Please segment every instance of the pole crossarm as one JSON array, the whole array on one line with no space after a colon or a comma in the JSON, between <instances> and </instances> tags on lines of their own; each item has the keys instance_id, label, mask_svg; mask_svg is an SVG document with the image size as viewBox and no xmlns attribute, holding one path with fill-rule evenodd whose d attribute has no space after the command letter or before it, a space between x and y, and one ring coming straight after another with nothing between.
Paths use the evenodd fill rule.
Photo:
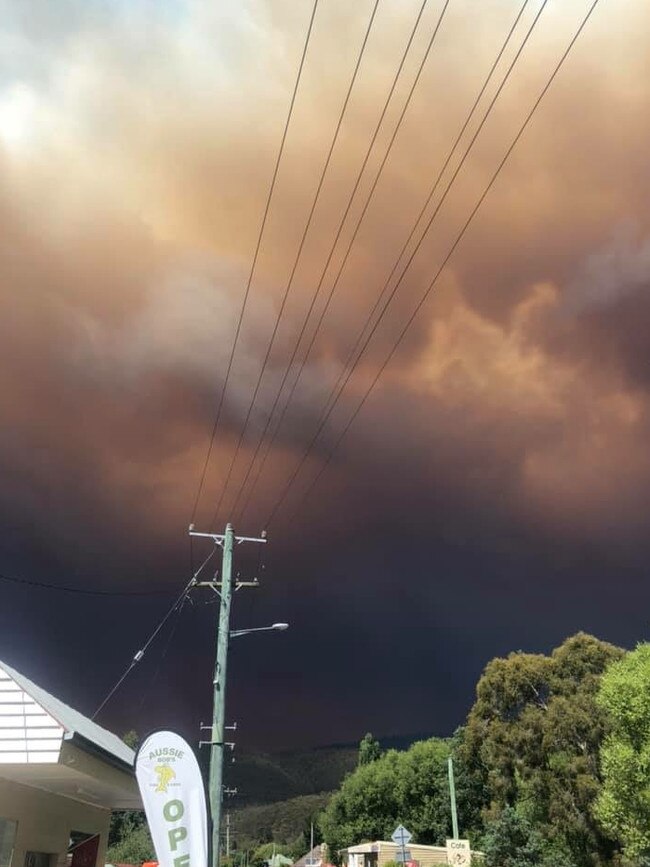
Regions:
<instances>
[{"instance_id":1,"label":"pole crossarm","mask_svg":"<svg viewBox=\"0 0 650 867\"><path fill-rule=\"evenodd\" d=\"M205 581L201 582L196 582L193 586L200 588L208 587L218 593L217 588L222 585L222 581ZM243 581L235 580L235 590L238 590L243 587L259 587L260 583L257 579L250 581Z\"/></svg>"},{"instance_id":2,"label":"pole crossarm","mask_svg":"<svg viewBox=\"0 0 650 867\"><path fill-rule=\"evenodd\" d=\"M210 538L217 544L223 547L226 538L225 534L194 531L191 524L189 531L190 536L206 538ZM233 541L235 544L252 543L266 544L268 542L266 535L258 537L238 536L233 535Z\"/></svg>"}]
</instances>

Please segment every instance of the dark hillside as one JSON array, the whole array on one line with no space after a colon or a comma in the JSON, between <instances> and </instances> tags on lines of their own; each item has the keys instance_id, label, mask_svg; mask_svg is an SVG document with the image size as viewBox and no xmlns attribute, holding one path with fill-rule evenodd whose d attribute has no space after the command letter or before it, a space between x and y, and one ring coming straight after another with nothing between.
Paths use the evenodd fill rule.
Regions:
<instances>
[{"instance_id":1,"label":"dark hillside","mask_svg":"<svg viewBox=\"0 0 650 867\"><path fill-rule=\"evenodd\" d=\"M304 835L305 852L308 846L310 824L325 807L331 794L323 793L314 795L306 795L273 804L250 806L231 812L231 820L235 843L238 849L243 850L253 848L260 843L273 841L279 844L293 844L300 835Z\"/></svg>"},{"instance_id":2,"label":"dark hillside","mask_svg":"<svg viewBox=\"0 0 650 867\"><path fill-rule=\"evenodd\" d=\"M355 768L357 760L357 747L317 748L308 752L269 754L250 754L239 756L235 764L227 766L227 785L238 788L237 805L266 804L337 789L346 774Z\"/></svg>"},{"instance_id":3,"label":"dark hillside","mask_svg":"<svg viewBox=\"0 0 650 867\"><path fill-rule=\"evenodd\" d=\"M337 790L346 774L356 767L358 756L358 744L336 744L308 750L287 751L274 754L254 753L236 755L236 762L226 766L226 785L238 788L237 807L255 804L269 804L294 798L304 795L310 795ZM379 738L383 749L406 749L415 741L425 739L430 735L415 735Z\"/></svg>"}]
</instances>

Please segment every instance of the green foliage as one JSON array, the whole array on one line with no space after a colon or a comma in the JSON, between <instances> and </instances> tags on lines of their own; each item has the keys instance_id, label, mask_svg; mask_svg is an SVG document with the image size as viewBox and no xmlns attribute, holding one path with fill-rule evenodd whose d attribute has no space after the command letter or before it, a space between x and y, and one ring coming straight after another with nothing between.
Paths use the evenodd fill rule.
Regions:
<instances>
[{"instance_id":1,"label":"green foliage","mask_svg":"<svg viewBox=\"0 0 650 867\"><path fill-rule=\"evenodd\" d=\"M109 847L119 844L121 841L146 824L145 816L143 811L131 810L123 810L121 811L113 811L111 814L108 843Z\"/></svg>"},{"instance_id":2,"label":"green foliage","mask_svg":"<svg viewBox=\"0 0 650 867\"><path fill-rule=\"evenodd\" d=\"M601 749L601 762L604 784L595 806L595 814L605 830L621 841L625 855L632 859L650 856L650 644L645 643L610 666L602 679L597 703L608 714L612 729Z\"/></svg>"},{"instance_id":3,"label":"green foliage","mask_svg":"<svg viewBox=\"0 0 650 867\"><path fill-rule=\"evenodd\" d=\"M321 829L332 858L339 850L365 840L388 839L399 823L406 825L419 843L439 844L444 841L451 828L451 821L447 769L447 759L452 748L452 741L434 738L414 744L407 752L389 751L373 762L361 765L347 777L338 793L334 795L320 820ZM461 827L467 828L467 808L471 799L467 786L468 778L459 759L458 764L460 772L457 776L457 789Z\"/></svg>"},{"instance_id":4,"label":"green foliage","mask_svg":"<svg viewBox=\"0 0 650 867\"><path fill-rule=\"evenodd\" d=\"M275 855L283 855L287 857L291 857L289 847L269 842L258 847L251 853L250 864L254 867L261 867Z\"/></svg>"},{"instance_id":5,"label":"green foliage","mask_svg":"<svg viewBox=\"0 0 650 867\"><path fill-rule=\"evenodd\" d=\"M568 639L548 657L538 654L512 653L505 659L494 659L487 666L477 686L477 699L469 715L462 750L466 765L474 775L479 792L481 779L485 788L484 815L494 818L509 806L517 807L517 816L543 831L544 838L555 851L568 853L578 867L589 867L607 860L612 854L612 842L604 836L592 815L592 808L600 787L598 753L607 729L606 713L596 702L600 678L608 664L620 658L624 651L586 634L580 633Z\"/></svg>"},{"instance_id":6,"label":"green foliage","mask_svg":"<svg viewBox=\"0 0 650 867\"><path fill-rule=\"evenodd\" d=\"M272 799L277 791L311 790L325 778L337 782L346 770L347 775L319 818L319 825L333 860L342 848L368 840L389 838L398 823L406 824L418 843L441 844L451 829L446 757L453 754L461 834L486 853L486 867L640 867L639 854L650 850L645 830L650 824L650 650L640 651L632 673L620 661L624 651L581 633L567 640L549 655L517 653L489 662L477 686L477 696L466 725L449 740L433 739L414 744L406 752L382 751L373 736L365 735L357 751L338 749L255 759L248 769L275 782L253 797ZM272 845L295 859L309 850L309 821L328 799L325 795L240 810L235 822L240 853L260 841L268 844L257 856L271 857ZM614 844L618 835L633 861L621 861ZM600 782L601 754L606 786Z\"/></svg>"},{"instance_id":7,"label":"green foliage","mask_svg":"<svg viewBox=\"0 0 650 867\"><path fill-rule=\"evenodd\" d=\"M126 863L138 863L151 858L153 854L153 849L146 825L146 820L144 812L140 810L120 810L112 812L110 821L107 856L109 861L113 860ZM139 735L132 729L122 737L123 742L136 751L139 744ZM149 853L142 858L138 857L141 852ZM133 853L133 857L126 857L129 853Z\"/></svg>"},{"instance_id":8,"label":"green foliage","mask_svg":"<svg viewBox=\"0 0 650 867\"><path fill-rule=\"evenodd\" d=\"M232 813L232 822L239 849L251 849L262 843L274 841L291 847L292 851L300 850L296 858L300 857L308 851L310 842L310 826L312 821L316 822L319 814L326 806L331 796L328 792L315 795L308 795L268 805L245 807ZM316 828L315 844L321 842Z\"/></svg>"},{"instance_id":9,"label":"green foliage","mask_svg":"<svg viewBox=\"0 0 650 867\"><path fill-rule=\"evenodd\" d=\"M130 730L122 736L122 741L130 748L136 752L139 747L140 743L140 739L138 733L134 730Z\"/></svg>"},{"instance_id":10,"label":"green foliage","mask_svg":"<svg viewBox=\"0 0 650 867\"><path fill-rule=\"evenodd\" d=\"M143 824L138 827L134 827L123 833L120 839L109 846L106 857L107 863L124 863L136 865L141 864L145 861L155 860L154 850L147 826Z\"/></svg>"},{"instance_id":11,"label":"green foliage","mask_svg":"<svg viewBox=\"0 0 650 867\"><path fill-rule=\"evenodd\" d=\"M219 863L224 867L247 867L249 854L249 850L244 849L242 850L237 850L231 851L231 855L228 857L222 856Z\"/></svg>"},{"instance_id":12,"label":"green foliage","mask_svg":"<svg viewBox=\"0 0 650 867\"><path fill-rule=\"evenodd\" d=\"M377 760L381 755L382 751L378 740L375 739L371 733L367 733L361 741L359 745L358 766L365 765Z\"/></svg>"},{"instance_id":13,"label":"green foliage","mask_svg":"<svg viewBox=\"0 0 650 867\"><path fill-rule=\"evenodd\" d=\"M458 729L451 740L451 752L454 762L454 774L457 799L457 806L459 813L459 825L462 835L477 838L481 831L483 826L483 808L489 799L484 770L477 758L467 746L466 742L467 736L466 727Z\"/></svg>"},{"instance_id":14,"label":"green foliage","mask_svg":"<svg viewBox=\"0 0 650 867\"><path fill-rule=\"evenodd\" d=\"M538 830L512 807L506 807L497 818L487 824L482 844L485 855L485 867L573 867L573 863L568 855L556 846L548 842Z\"/></svg>"}]
</instances>

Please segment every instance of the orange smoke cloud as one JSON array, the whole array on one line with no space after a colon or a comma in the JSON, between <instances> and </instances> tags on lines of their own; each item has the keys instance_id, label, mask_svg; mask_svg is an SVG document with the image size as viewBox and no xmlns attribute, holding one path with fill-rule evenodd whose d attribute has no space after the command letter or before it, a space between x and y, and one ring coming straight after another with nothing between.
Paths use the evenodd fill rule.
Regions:
<instances>
[{"instance_id":1,"label":"orange smoke cloud","mask_svg":"<svg viewBox=\"0 0 650 867\"><path fill-rule=\"evenodd\" d=\"M127 491L134 509L164 515L163 524L185 524L228 353L308 12L283 2L214 5L198 1L98 11L90 4L69 2L57 41L34 25L48 5L34 2L31 17L17 13L5 26L19 48L0 81L2 332L6 358L0 376L5 421L33 448L45 429L54 467L46 473L54 490L60 466L91 466L99 500ZM630 374L624 334L609 335L607 357L601 358L592 302L599 277L587 263L609 245L622 223L632 223L642 249L649 225L647 181L641 174L648 132L647 7L639 0L622 11L601 5L445 275L439 296L422 314L387 376L382 394L390 401L396 381L409 399L464 410L467 439L480 436L486 415L513 419L519 479L511 495L533 513L554 503L554 513L578 524L608 494L632 503L649 470L642 446L647 409L646 391ZM458 0L448 13L298 395L297 413L283 431L260 495L270 503L315 424L324 399L515 13L505 0L482 6ZM371 6L324 2L314 32L260 260L206 494L212 500L246 409ZM349 389L349 408L371 378L587 7L581 0L549 9L414 264ZM280 378L419 3L385 2L380 10L279 336L245 456L251 452ZM441 6L428 7L371 164L376 168ZM646 261L641 255L623 293L616 284L624 262L596 303L615 320L622 300L643 318ZM396 418L384 436L414 437L415 451L427 450L405 418ZM372 436L372 402L355 429L354 437ZM520 38L539 5L531 4L517 33Z\"/></svg>"}]
</instances>

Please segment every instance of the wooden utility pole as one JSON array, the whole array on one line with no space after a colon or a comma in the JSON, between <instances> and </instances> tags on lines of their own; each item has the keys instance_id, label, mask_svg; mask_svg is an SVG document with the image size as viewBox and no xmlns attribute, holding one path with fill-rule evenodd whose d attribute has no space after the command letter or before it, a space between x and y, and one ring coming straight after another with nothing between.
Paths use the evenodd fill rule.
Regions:
<instances>
[{"instance_id":1,"label":"wooden utility pole","mask_svg":"<svg viewBox=\"0 0 650 867\"><path fill-rule=\"evenodd\" d=\"M220 837L223 795L223 772L225 739L225 705L228 653L230 633L230 613L233 589L232 571L234 545L245 542L266 543L266 537L243 537L235 536L232 525L228 522L224 534L200 533L190 528L190 535L210 538L223 549L220 581L202 582L196 586L210 586L220 597L220 605L217 636L217 647L213 681L213 715L210 744L209 795L212 824L212 867L219 867L220 857ZM248 582L236 581L236 589L242 586L258 586L258 580Z\"/></svg>"}]
</instances>

